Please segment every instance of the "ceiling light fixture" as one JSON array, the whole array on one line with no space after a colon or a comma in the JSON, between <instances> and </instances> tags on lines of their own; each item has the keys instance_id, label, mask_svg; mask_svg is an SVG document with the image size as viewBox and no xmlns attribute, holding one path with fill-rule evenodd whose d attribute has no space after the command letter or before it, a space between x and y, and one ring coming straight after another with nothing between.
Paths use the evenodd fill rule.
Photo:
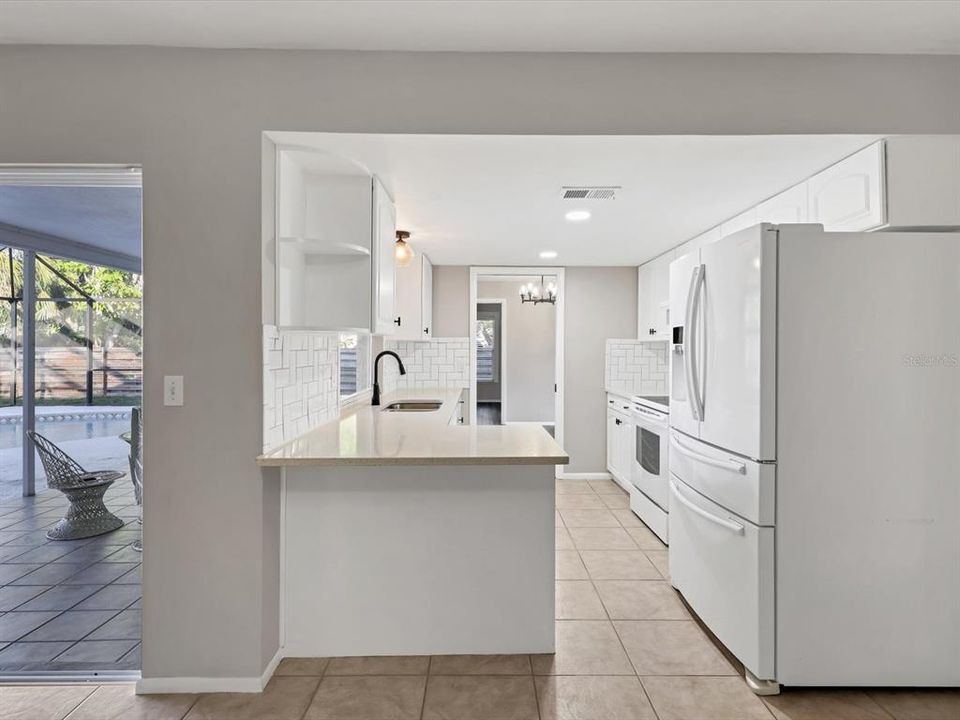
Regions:
<instances>
[{"instance_id":1,"label":"ceiling light fixture","mask_svg":"<svg viewBox=\"0 0 960 720\"><path fill-rule=\"evenodd\" d=\"M556 251L548 250L547 251L543 251L538 254L541 259L553 259L557 258L558 254Z\"/></svg>"},{"instance_id":2,"label":"ceiling light fixture","mask_svg":"<svg viewBox=\"0 0 960 720\"><path fill-rule=\"evenodd\" d=\"M395 250L394 248L396 265L402 267L408 266L414 258L415 252L407 241L411 234L410 232L402 230L396 230Z\"/></svg>"},{"instance_id":3,"label":"ceiling light fixture","mask_svg":"<svg viewBox=\"0 0 960 720\"><path fill-rule=\"evenodd\" d=\"M590 211L586 210L570 210L565 215L565 219L570 222L581 222L590 219L591 215Z\"/></svg>"},{"instance_id":4,"label":"ceiling light fixture","mask_svg":"<svg viewBox=\"0 0 960 720\"><path fill-rule=\"evenodd\" d=\"M524 284L520 286L520 295L522 303L533 303L534 305L544 303L555 304L557 299L557 287L553 281L549 282L545 287L544 282L544 276L541 276L539 286L532 282Z\"/></svg>"}]
</instances>

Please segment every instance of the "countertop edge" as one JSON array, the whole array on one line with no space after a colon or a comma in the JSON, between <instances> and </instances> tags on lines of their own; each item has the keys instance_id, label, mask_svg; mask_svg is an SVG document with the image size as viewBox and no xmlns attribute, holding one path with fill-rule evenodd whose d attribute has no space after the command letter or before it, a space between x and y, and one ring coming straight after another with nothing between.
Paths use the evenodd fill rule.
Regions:
<instances>
[{"instance_id":1,"label":"countertop edge","mask_svg":"<svg viewBox=\"0 0 960 720\"><path fill-rule=\"evenodd\" d=\"M258 457L256 461L259 467L352 467L401 466L438 466L449 465L453 466L560 465L567 465L570 461L569 455L561 456L541 456L465 457L461 456L447 457L414 457L392 458L377 457L343 458L320 457L316 458L272 458Z\"/></svg>"}]
</instances>

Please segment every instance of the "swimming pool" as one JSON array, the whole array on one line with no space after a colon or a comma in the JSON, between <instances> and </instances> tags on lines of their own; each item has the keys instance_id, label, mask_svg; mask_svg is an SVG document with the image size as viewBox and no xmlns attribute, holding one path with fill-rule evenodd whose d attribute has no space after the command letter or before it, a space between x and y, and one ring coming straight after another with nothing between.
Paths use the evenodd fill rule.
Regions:
<instances>
[{"instance_id":1,"label":"swimming pool","mask_svg":"<svg viewBox=\"0 0 960 720\"><path fill-rule=\"evenodd\" d=\"M36 431L56 443L106 437L117 437L121 434L130 430L130 418L98 417L89 418L74 418L59 420L37 418ZM21 447L21 423L0 423L0 450Z\"/></svg>"}]
</instances>

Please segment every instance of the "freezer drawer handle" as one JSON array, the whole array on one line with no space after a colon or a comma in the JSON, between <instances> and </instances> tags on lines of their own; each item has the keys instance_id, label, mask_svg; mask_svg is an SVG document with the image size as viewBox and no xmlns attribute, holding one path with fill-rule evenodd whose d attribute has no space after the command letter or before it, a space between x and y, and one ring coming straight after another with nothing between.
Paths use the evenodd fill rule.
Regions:
<instances>
[{"instance_id":1,"label":"freezer drawer handle","mask_svg":"<svg viewBox=\"0 0 960 720\"><path fill-rule=\"evenodd\" d=\"M745 530L743 525L734 521L718 517L704 510L693 503L681 494L676 482L671 481L671 491L676 500L692 512L739 535L743 535Z\"/></svg>"},{"instance_id":2,"label":"freezer drawer handle","mask_svg":"<svg viewBox=\"0 0 960 720\"><path fill-rule=\"evenodd\" d=\"M730 460L717 459L696 452L681 444L675 435L671 435L671 442L675 449L682 454L701 463L732 471L742 475L746 475L746 464L730 459Z\"/></svg>"}]
</instances>

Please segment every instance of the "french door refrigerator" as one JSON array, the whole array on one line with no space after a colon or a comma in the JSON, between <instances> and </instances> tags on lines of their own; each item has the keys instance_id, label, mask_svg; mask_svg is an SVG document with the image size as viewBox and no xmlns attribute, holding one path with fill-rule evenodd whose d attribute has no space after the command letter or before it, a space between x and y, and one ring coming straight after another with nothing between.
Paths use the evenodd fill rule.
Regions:
<instances>
[{"instance_id":1,"label":"french door refrigerator","mask_svg":"<svg viewBox=\"0 0 960 720\"><path fill-rule=\"evenodd\" d=\"M960 685L960 319L960 235L951 233L825 233L820 226L762 224L731 235L674 261L669 269L672 328L670 442L671 581L709 628L745 666L747 678L758 692L775 692L779 684L929 686Z\"/></svg>"}]
</instances>

